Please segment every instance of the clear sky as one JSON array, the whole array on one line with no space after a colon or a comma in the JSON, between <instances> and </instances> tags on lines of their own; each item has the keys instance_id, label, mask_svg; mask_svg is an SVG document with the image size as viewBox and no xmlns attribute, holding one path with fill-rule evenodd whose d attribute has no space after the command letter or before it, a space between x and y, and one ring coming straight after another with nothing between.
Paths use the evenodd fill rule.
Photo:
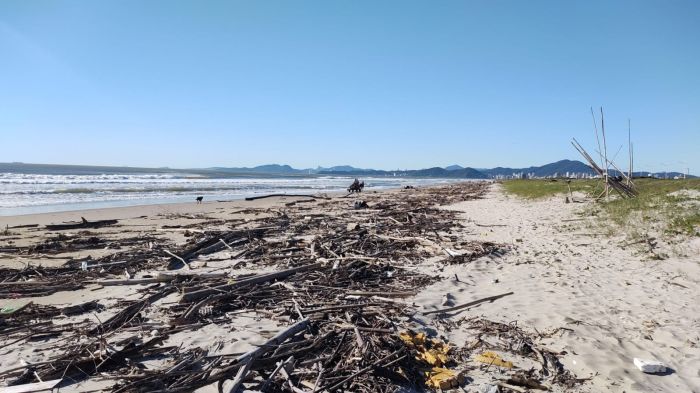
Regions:
<instances>
[{"instance_id":1,"label":"clear sky","mask_svg":"<svg viewBox=\"0 0 700 393\"><path fill-rule=\"evenodd\" d=\"M53 1L7 0L0 2L0 161L176 167L249 166L267 163L286 163L299 168L345 164L386 169L457 165L478 167L538 165L565 158L580 159L568 141L574 136L593 152L595 138L589 107L604 106L611 154L627 139L627 118L631 118L637 169L700 172L700 1L405 1L141 1ZM625 146L617 158L626 165Z\"/></svg>"}]
</instances>

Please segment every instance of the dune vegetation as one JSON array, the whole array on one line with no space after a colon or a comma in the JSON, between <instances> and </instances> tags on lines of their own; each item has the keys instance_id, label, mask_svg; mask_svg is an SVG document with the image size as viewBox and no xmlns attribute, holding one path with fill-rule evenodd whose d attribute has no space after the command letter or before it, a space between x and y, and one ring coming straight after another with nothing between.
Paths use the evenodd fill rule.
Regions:
<instances>
[{"instance_id":1,"label":"dune vegetation","mask_svg":"<svg viewBox=\"0 0 700 393\"><path fill-rule=\"evenodd\" d=\"M651 226L655 227L668 236L683 234L700 237L700 179L685 179L671 180L646 178L634 180L638 194L637 198L622 199L613 193L608 200L602 199L594 207L591 213L605 217L619 226L638 229ZM600 180L591 179L566 181L562 179L535 179L531 180L510 180L502 182L504 189L509 194L528 199L538 199L552 197L559 195L568 195L570 187L572 193L580 192L591 198L600 194L603 186Z\"/></svg>"}]
</instances>

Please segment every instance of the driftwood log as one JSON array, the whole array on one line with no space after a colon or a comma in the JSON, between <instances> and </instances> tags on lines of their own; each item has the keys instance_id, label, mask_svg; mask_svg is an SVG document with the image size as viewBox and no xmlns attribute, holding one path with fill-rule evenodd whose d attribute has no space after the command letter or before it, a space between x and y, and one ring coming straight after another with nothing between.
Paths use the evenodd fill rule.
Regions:
<instances>
[{"instance_id":1,"label":"driftwood log","mask_svg":"<svg viewBox=\"0 0 700 393\"><path fill-rule=\"evenodd\" d=\"M250 201L268 198L275 197L302 197L316 199L322 199L326 200L330 199L330 198L322 196L306 194L269 194L267 195L258 196L250 197L246 197L245 199L246 201Z\"/></svg>"},{"instance_id":2,"label":"driftwood log","mask_svg":"<svg viewBox=\"0 0 700 393\"><path fill-rule=\"evenodd\" d=\"M60 230L80 229L97 228L113 225L118 223L118 220L113 219L105 220L92 221L88 221L82 217L82 221L78 222L67 222L59 224L50 224L45 226L46 229L51 231Z\"/></svg>"}]
</instances>

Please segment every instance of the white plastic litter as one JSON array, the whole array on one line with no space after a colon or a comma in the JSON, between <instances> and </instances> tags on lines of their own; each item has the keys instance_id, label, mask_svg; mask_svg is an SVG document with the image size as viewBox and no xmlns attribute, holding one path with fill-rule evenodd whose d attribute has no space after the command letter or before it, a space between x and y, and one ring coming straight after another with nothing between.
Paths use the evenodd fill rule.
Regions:
<instances>
[{"instance_id":1,"label":"white plastic litter","mask_svg":"<svg viewBox=\"0 0 700 393\"><path fill-rule=\"evenodd\" d=\"M484 385L483 384L480 390L481 393L500 393L500 391L499 386L495 385L487 384Z\"/></svg>"},{"instance_id":2,"label":"white plastic litter","mask_svg":"<svg viewBox=\"0 0 700 393\"><path fill-rule=\"evenodd\" d=\"M634 363L638 369L645 373L651 373L653 374L666 372L667 368L664 364L658 361L652 360L647 360L636 358L634 358Z\"/></svg>"}]
</instances>

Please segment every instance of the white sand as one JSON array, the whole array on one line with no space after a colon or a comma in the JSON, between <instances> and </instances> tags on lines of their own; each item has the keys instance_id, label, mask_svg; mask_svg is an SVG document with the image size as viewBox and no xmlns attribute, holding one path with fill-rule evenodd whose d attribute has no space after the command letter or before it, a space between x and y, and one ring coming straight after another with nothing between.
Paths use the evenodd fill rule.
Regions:
<instances>
[{"instance_id":1,"label":"white sand","mask_svg":"<svg viewBox=\"0 0 700 393\"><path fill-rule=\"evenodd\" d=\"M449 207L461 211L474 238L512 244L513 250L502 258L495 259L483 258L466 265L448 267L441 274L447 277L458 275L463 284L447 279L432 286L415 298L416 303L429 309L439 308L442 295L448 292L456 297L456 304L511 291L515 294L464 312L454 318L478 315L501 322L517 321L519 326L544 331L565 327L574 330L544 341L548 347L567 351L563 364L580 378L592 376L592 381L580 387L582 392L700 392L700 293L697 289L700 278L700 257L697 251L690 257L653 261L645 260L631 249L622 249L619 245L621 239L585 235L593 232L577 213L585 212L585 204L565 204L562 197L541 201L525 201L504 195L497 184L485 199L465 202ZM643 374L633 365L633 357L660 360L675 371L665 376ZM455 330L447 335L456 345L468 339L463 332Z\"/></svg>"}]
</instances>

